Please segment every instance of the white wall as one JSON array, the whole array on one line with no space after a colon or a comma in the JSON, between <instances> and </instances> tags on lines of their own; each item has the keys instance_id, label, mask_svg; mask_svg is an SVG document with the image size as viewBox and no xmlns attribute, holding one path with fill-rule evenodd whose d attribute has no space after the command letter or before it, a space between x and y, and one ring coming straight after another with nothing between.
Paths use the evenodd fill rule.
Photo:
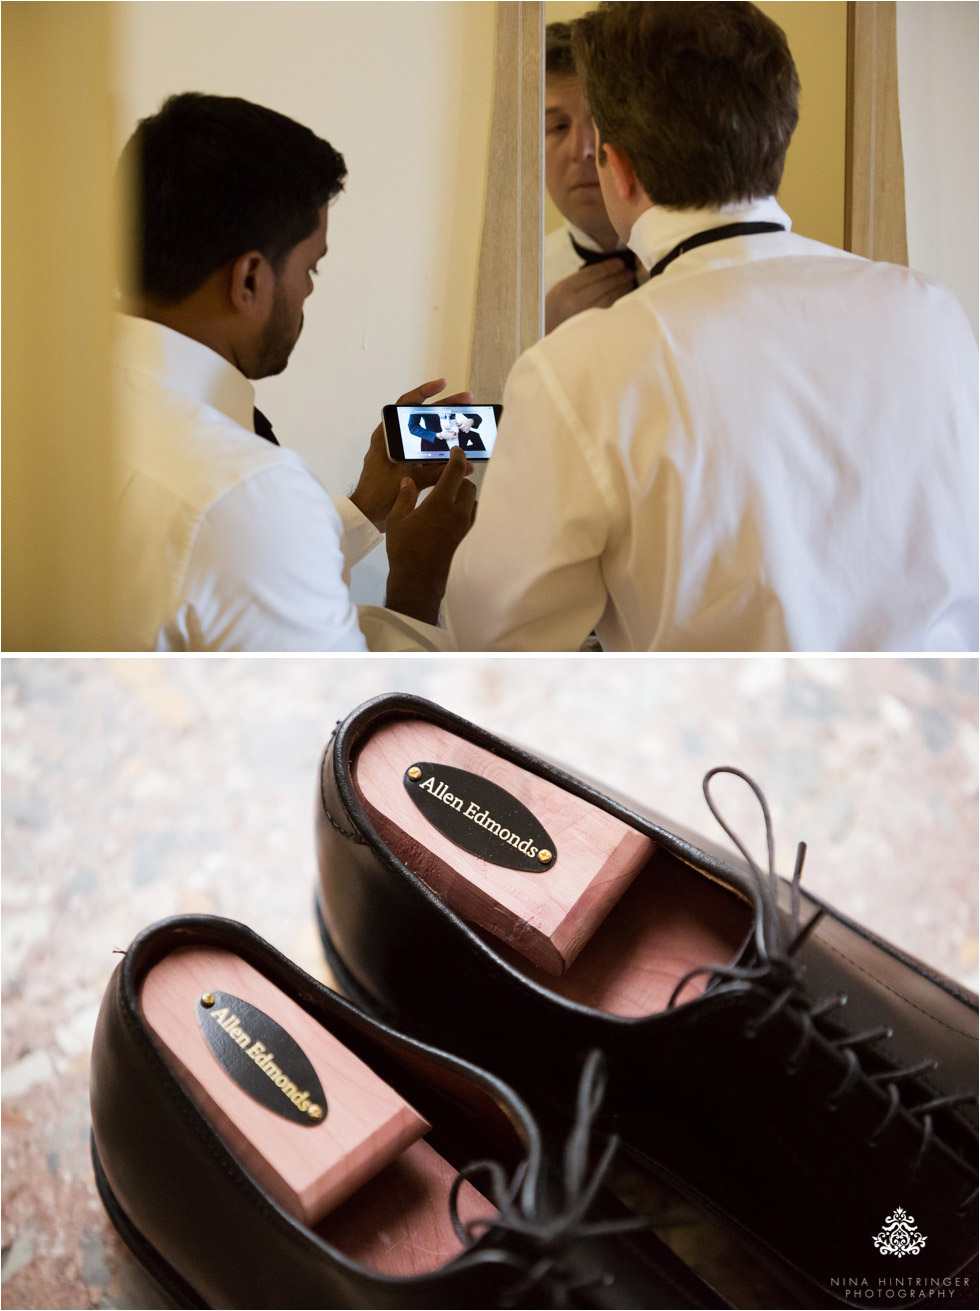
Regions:
<instances>
[{"instance_id":1,"label":"white wall","mask_svg":"<svg viewBox=\"0 0 980 1311\"><path fill-rule=\"evenodd\" d=\"M423 380L446 375L453 391L466 386L487 165L494 44L495 4L372 0L174 3L120 3L120 145L140 117L155 112L167 94L187 90L240 95L290 115L327 139L346 156L347 186L330 213L327 258L322 262L316 292L307 303L305 329L285 374L257 384L258 403L273 421L282 442L300 452L332 494L350 490L383 405ZM357 600L381 601L386 568L382 548L355 572L354 591Z\"/></svg>"},{"instance_id":2,"label":"white wall","mask_svg":"<svg viewBox=\"0 0 980 1311\"><path fill-rule=\"evenodd\" d=\"M971 1L905 0L896 7L900 113L905 175L909 264L943 282L956 293L978 335L978 5Z\"/></svg>"}]
</instances>

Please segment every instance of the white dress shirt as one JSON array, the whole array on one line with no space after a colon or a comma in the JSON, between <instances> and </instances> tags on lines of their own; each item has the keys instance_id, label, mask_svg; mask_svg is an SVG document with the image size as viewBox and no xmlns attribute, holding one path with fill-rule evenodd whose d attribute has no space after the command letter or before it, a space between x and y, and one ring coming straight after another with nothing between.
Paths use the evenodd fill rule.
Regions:
<instances>
[{"instance_id":1,"label":"white dress shirt","mask_svg":"<svg viewBox=\"0 0 980 1311\"><path fill-rule=\"evenodd\" d=\"M594 626L606 650L977 650L977 358L971 330L953 295L926 277L896 266L870 262L785 231L738 237L695 248L609 309L588 311L566 322L520 357L507 382L499 437L487 471L476 524L453 560L445 609L450 634L459 649L575 650ZM773 199L713 212L647 210L635 224L629 244L648 268L689 234L736 221L789 221Z\"/></svg>"},{"instance_id":2,"label":"white dress shirt","mask_svg":"<svg viewBox=\"0 0 980 1311\"><path fill-rule=\"evenodd\" d=\"M368 647L347 587L350 568L382 539L377 530L346 497L332 500L299 454L255 436L253 425L254 392L251 383L228 361L201 343L157 323L121 315L119 324L120 492L117 611L120 649L161 651L364 651ZM438 649L445 644L438 630L376 607L365 607L363 623L373 650Z\"/></svg>"}]
</instances>

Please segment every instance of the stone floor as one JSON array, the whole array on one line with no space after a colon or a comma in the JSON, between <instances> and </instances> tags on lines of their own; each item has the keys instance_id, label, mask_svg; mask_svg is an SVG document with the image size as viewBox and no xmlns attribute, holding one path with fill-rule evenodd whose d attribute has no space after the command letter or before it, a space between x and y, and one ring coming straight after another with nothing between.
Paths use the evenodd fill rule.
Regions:
<instances>
[{"instance_id":1,"label":"stone floor","mask_svg":"<svg viewBox=\"0 0 980 1311\"><path fill-rule=\"evenodd\" d=\"M797 839L808 840L807 887L973 989L977 983L977 660L584 658L10 659L3 661L3 1301L4 1308L153 1308L167 1305L115 1236L95 1193L88 1153L87 1066L94 1016L119 950L147 923L177 912L211 912L243 919L304 967L326 980L310 912L314 870L311 818L317 756L336 720L366 698L389 689L414 691L600 779L709 834L714 827L701 798L701 776L715 763L737 764L759 779L771 800L781 867L791 865ZM779 1295L723 1241L694 1226L678 1244L742 1306L779 1307ZM731 793L724 806L736 830L759 842L761 825L748 797Z\"/></svg>"}]
</instances>

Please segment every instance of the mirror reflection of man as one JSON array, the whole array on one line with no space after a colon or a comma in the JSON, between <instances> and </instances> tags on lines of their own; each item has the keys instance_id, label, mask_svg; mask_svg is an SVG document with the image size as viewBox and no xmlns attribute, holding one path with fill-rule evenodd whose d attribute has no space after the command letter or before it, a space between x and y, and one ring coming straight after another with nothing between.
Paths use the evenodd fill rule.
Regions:
<instances>
[{"instance_id":1,"label":"mirror reflection of man","mask_svg":"<svg viewBox=\"0 0 980 1311\"><path fill-rule=\"evenodd\" d=\"M421 451L428 453L446 453L457 446L465 452L485 452L486 448L476 429L482 421L480 415L455 412L444 414L436 412L416 412L409 415L408 432L419 439Z\"/></svg>"},{"instance_id":2,"label":"mirror reflection of man","mask_svg":"<svg viewBox=\"0 0 980 1311\"><path fill-rule=\"evenodd\" d=\"M580 314L524 352L506 380L500 429L482 489L479 517L452 564L446 599L447 626L459 650L575 650L594 627L604 650L973 651L977 650L977 347L964 312L950 291L914 270L866 259L796 234L776 197L798 112L799 80L783 31L753 3L604 3L574 23L574 47L599 135L598 169L609 217L650 273L650 279L606 310Z\"/></svg>"},{"instance_id":3,"label":"mirror reflection of man","mask_svg":"<svg viewBox=\"0 0 980 1311\"><path fill-rule=\"evenodd\" d=\"M545 237L544 249L545 332L549 332L570 317L588 308L607 307L636 286L636 258L620 239L607 214L597 172L595 132L572 53L570 24L557 22L546 27L545 109L544 126L545 182L550 198L566 222Z\"/></svg>"},{"instance_id":4,"label":"mirror reflection of man","mask_svg":"<svg viewBox=\"0 0 980 1311\"><path fill-rule=\"evenodd\" d=\"M441 649L446 643L435 626L451 555L472 522L476 494L462 452L453 452L447 466L394 464L387 457L381 426L373 433L358 485L349 497L331 499L299 455L279 445L268 420L255 409L252 381L284 371L303 326L304 306L327 248L328 209L347 175L343 158L331 145L288 117L241 99L190 93L171 97L157 114L141 121L123 152L122 171L135 190L135 258L119 324L120 434L119 647L136 650L356 650ZM386 608L353 606L347 585L350 567L379 542L386 535L389 563ZM445 383L436 379L401 397L399 404L424 405ZM434 483L431 494L416 506L419 488ZM466 403L465 392L447 400Z\"/></svg>"}]
</instances>

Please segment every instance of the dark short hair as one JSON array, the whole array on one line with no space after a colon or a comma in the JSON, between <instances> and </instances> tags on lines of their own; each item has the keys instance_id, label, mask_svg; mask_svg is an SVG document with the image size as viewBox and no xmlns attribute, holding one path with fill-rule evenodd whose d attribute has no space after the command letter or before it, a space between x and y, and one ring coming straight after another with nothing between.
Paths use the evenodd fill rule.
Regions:
<instances>
[{"instance_id":1,"label":"dark short hair","mask_svg":"<svg viewBox=\"0 0 980 1311\"><path fill-rule=\"evenodd\" d=\"M784 32L752 3L672 2L663 3L605 3L573 23L573 50L601 140L619 147L629 159L645 192L654 203L668 208L713 207L775 194L781 180L789 142L798 121L799 80Z\"/></svg>"},{"instance_id":2,"label":"dark short hair","mask_svg":"<svg viewBox=\"0 0 980 1311\"><path fill-rule=\"evenodd\" d=\"M545 77L577 77L577 71L572 46L572 25L564 22L554 22L547 25L545 31Z\"/></svg>"},{"instance_id":3,"label":"dark short hair","mask_svg":"<svg viewBox=\"0 0 980 1311\"><path fill-rule=\"evenodd\" d=\"M342 156L327 142L291 118L243 99L190 92L169 97L157 114L141 120L124 149L118 173L121 183L135 189L135 254L132 291L167 306L181 303L218 269L251 250L259 250L278 270L291 250L317 230L320 208L341 190L347 170Z\"/></svg>"}]
</instances>

